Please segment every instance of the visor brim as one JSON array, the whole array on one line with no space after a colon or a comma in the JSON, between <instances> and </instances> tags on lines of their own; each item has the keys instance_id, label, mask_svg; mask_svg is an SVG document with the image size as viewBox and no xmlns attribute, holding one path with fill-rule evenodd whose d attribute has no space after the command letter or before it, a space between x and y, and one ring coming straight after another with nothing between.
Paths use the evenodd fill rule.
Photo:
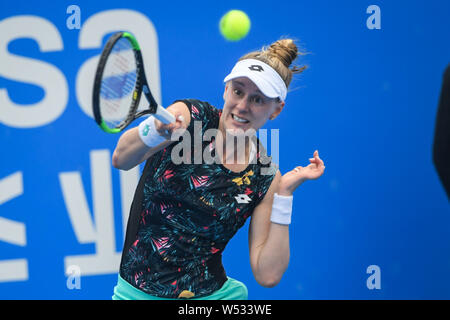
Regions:
<instances>
[{"instance_id":1,"label":"visor brim","mask_svg":"<svg viewBox=\"0 0 450 320\"><path fill-rule=\"evenodd\" d=\"M234 79L243 77L247 78L252 81L265 96L269 98L279 98L281 99L280 95L275 91L267 80L261 77L260 77L256 74L250 74L246 73L236 72L237 73L232 73L225 77L224 81L225 83L229 81Z\"/></svg>"}]
</instances>

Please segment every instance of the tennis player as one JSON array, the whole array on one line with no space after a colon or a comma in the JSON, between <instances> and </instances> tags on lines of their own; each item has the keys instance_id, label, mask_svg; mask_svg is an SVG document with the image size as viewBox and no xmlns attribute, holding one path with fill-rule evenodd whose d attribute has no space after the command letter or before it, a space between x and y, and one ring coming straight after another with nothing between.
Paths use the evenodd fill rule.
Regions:
<instances>
[{"instance_id":1,"label":"tennis player","mask_svg":"<svg viewBox=\"0 0 450 320\"><path fill-rule=\"evenodd\" d=\"M283 175L272 162L263 160L264 151L258 140L248 138L242 148L226 149L227 139L249 132L256 132L269 120L275 119L284 108L288 87L294 73L301 73L306 67L290 66L300 53L292 39L281 39L258 51L247 54L241 57L225 80L223 110L217 109L206 102L190 99L177 101L167 108L177 119L176 123L165 125L151 116L134 128L127 130L120 138L113 155L113 164L116 168L127 170L146 160L145 166L135 193L128 222L118 281L114 289L113 299L248 299L248 291L243 283L227 276L222 263L222 254L228 242L250 216L249 239L250 264L256 281L264 287L273 287L279 283L288 265L290 252L289 237L294 190L305 181L319 178L324 172L325 167L316 150L306 167L299 166ZM172 133L185 130L194 141L195 127L201 128L201 135L210 129L216 129L218 134L209 141L202 141L204 150L212 150L218 162L196 164L191 161L176 164L173 160L175 142L171 137ZM182 156L192 160L196 151L192 148ZM234 161L240 157L246 161Z\"/></svg>"}]
</instances>

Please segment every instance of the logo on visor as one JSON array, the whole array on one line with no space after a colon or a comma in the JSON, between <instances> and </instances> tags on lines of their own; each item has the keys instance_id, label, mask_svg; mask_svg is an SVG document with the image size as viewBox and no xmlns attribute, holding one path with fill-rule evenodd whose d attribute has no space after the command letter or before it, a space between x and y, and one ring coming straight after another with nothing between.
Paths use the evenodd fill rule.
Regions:
<instances>
[{"instance_id":1,"label":"logo on visor","mask_svg":"<svg viewBox=\"0 0 450 320\"><path fill-rule=\"evenodd\" d=\"M253 65L248 68L253 71L257 71L259 72L264 71L263 67L259 65Z\"/></svg>"}]
</instances>

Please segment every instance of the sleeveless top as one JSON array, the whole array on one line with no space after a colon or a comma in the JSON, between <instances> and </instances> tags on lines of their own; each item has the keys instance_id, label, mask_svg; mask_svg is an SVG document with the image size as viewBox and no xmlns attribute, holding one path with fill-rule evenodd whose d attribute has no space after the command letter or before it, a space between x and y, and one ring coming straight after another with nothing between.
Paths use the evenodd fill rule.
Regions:
<instances>
[{"instance_id":1,"label":"sleeveless top","mask_svg":"<svg viewBox=\"0 0 450 320\"><path fill-rule=\"evenodd\" d=\"M175 153L175 146L179 149L185 137L156 153L147 160L133 199L128 222L120 269L120 276L135 287L151 295L167 298L198 297L208 295L221 288L227 279L222 263L222 254L228 242L252 214L253 210L261 201L269 188L277 170L277 166L272 164L264 149L256 138L256 161L251 161L245 170L238 173L231 171L220 163L194 163L195 157L199 152L194 143L190 144L190 149L186 152L187 148ZM201 141L201 153L207 148L213 149L213 138L202 142L198 136L210 128L218 129L221 111L208 103L192 99L182 100L187 106L191 114L191 122L186 130L194 140ZM186 161L180 163L173 160L174 155L181 154Z\"/></svg>"}]
</instances>

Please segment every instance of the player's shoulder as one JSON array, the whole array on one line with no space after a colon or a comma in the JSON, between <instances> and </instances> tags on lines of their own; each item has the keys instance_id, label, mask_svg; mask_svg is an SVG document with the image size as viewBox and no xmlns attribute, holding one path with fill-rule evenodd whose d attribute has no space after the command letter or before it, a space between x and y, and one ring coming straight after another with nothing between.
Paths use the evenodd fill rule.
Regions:
<instances>
[{"instance_id":1,"label":"player's shoulder","mask_svg":"<svg viewBox=\"0 0 450 320\"><path fill-rule=\"evenodd\" d=\"M212 105L208 102L197 99L187 98L189 99L184 99L175 101L174 103L183 103L188 109L191 115L191 118L195 120L202 120L220 117L221 111Z\"/></svg>"},{"instance_id":2,"label":"player's shoulder","mask_svg":"<svg viewBox=\"0 0 450 320\"><path fill-rule=\"evenodd\" d=\"M219 110L208 102L196 99L187 99L191 104L191 112L194 118L197 114L198 115L200 119L203 116L211 116L219 113Z\"/></svg>"},{"instance_id":3,"label":"player's shoulder","mask_svg":"<svg viewBox=\"0 0 450 320\"><path fill-rule=\"evenodd\" d=\"M221 115L221 110L216 108L208 102L197 99L184 99L175 101L174 103L180 103L184 104L187 108L189 112L189 116L190 122L187 129L189 132L193 132L194 128L194 124L198 122L201 123L202 133L211 128L217 129L219 124L219 120Z\"/></svg>"}]
</instances>

